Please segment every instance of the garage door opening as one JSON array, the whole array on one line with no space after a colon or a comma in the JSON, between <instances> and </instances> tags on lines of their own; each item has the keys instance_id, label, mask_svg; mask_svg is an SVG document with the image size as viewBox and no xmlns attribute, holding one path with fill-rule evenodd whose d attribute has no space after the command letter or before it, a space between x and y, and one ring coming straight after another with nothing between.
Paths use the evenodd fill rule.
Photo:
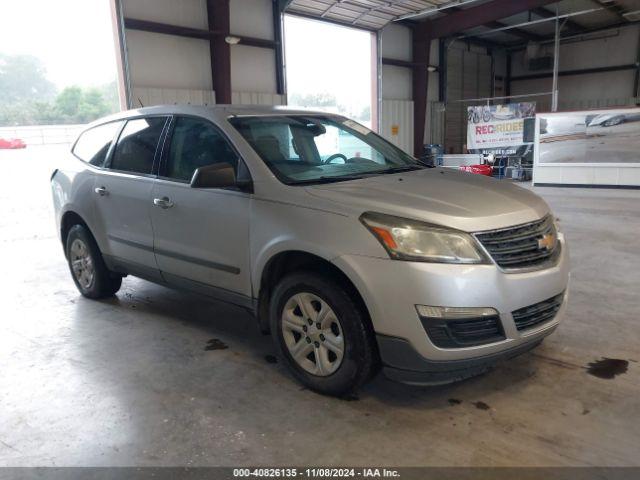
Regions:
<instances>
[{"instance_id":1,"label":"garage door opening","mask_svg":"<svg viewBox=\"0 0 640 480\"><path fill-rule=\"evenodd\" d=\"M377 129L377 88L376 37L374 33L360 29L341 26L323 21L312 20L291 15L284 15L287 92L289 105L313 108L319 110L345 115L373 129Z\"/></svg>"}]
</instances>

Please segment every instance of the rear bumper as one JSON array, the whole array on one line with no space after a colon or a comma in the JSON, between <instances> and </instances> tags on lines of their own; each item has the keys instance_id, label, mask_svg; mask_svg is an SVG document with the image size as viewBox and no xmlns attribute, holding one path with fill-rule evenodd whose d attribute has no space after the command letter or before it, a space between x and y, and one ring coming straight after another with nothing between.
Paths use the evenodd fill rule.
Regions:
<instances>
[{"instance_id":1,"label":"rear bumper","mask_svg":"<svg viewBox=\"0 0 640 480\"><path fill-rule=\"evenodd\" d=\"M426 359L417 352L407 340L383 335L377 335L377 341L383 362L383 373L392 380L407 384L420 385L435 385L451 383L485 373L498 363L522 354L538 346L542 341L543 337L539 337L534 340L520 344L516 347L496 353L462 360L436 361ZM547 330L547 334L551 333L556 327Z\"/></svg>"}]
</instances>

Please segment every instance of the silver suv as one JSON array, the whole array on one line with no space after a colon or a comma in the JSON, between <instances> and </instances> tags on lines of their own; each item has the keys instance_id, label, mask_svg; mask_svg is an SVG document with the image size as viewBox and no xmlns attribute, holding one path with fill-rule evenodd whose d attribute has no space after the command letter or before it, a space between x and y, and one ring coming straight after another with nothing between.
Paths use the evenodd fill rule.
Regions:
<instances>
[{"instance_id":1,"label":"silver suv","mask_svg":"<svg viewBox=\"0 0 640 480\"><path fill-rule=\"evenodd\" d=\"M271 332L278 352L299 381L318 392L340 396L352 391L382 368L389 378L412 384L447 383L484 372L497 362L531 349L556 328L565 308L569 275L567 246L546 203L533 193L505 181L424 165L360 124L338 115L273 107L216 107L160 106L125 112L95 122L79 136L64 164L53 173L52 186L57 225L73 279L82 296L99 299L117 293L126 274L205 295L251 309L262 332Z\"/></svg>"}]
</instances>

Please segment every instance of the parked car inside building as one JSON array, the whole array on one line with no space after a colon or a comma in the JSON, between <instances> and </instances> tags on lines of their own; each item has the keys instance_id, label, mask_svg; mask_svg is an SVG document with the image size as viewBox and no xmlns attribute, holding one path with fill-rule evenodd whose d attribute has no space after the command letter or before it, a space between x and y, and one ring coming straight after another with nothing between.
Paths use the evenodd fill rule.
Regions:
<instances>
[{"instance_id":1,"label":"parked car inside building","mask_svg":"<svg viewBox=\"0 0 640 480\"><path fill-rule=\"evenodd\" d=\"M79 137L68 156L51 177L58 230L75 284L84 297L102 298L118 292L123 276L130 275L237 304L253 311L262 330L271 332L278 350L296 378L308 387L326 394L342 395L359 387L382 367L387 376L406 383L433 384L450 382L484 372L495 363L531 349L555 329L563 315L569 275L568 249L545 201L526 189L485 177L425 166L362 125L338 115L269 107L214 107L160 106L124 112L95 122Z\"/></svg>"}]
</instances>

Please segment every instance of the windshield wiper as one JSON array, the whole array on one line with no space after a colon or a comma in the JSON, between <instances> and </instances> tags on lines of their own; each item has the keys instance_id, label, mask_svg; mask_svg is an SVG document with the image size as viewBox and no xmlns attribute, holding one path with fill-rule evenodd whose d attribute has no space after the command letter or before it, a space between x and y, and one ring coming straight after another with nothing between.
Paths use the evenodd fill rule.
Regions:
<instances>
[{"instance_id":1,"label":"windshield wiper","mask_svg":"<svg viewBox=\"0 0 640 480\"><path fill-rule=\"evenodd\" d=\"M386 174L390 174L408 171L416 170L420 170L424 168L424 166L419 164L414 164L412 165L407 165L392 167L379 172L379 173Z\"/></svg>"},{"instance_id":2,"label":"windshield wiper","mask_svg":"<svg viewBox=\"0 0 640 480\"><path fill-rule=\"evenodd\" d=\"M343 181L356 180L364 178L363 176L353 175L347 175L343 176L323 176L316 178L309 179L290 182L289 185L312 184L320 184L333 183Z\"/></svg>"}]
</instances>

